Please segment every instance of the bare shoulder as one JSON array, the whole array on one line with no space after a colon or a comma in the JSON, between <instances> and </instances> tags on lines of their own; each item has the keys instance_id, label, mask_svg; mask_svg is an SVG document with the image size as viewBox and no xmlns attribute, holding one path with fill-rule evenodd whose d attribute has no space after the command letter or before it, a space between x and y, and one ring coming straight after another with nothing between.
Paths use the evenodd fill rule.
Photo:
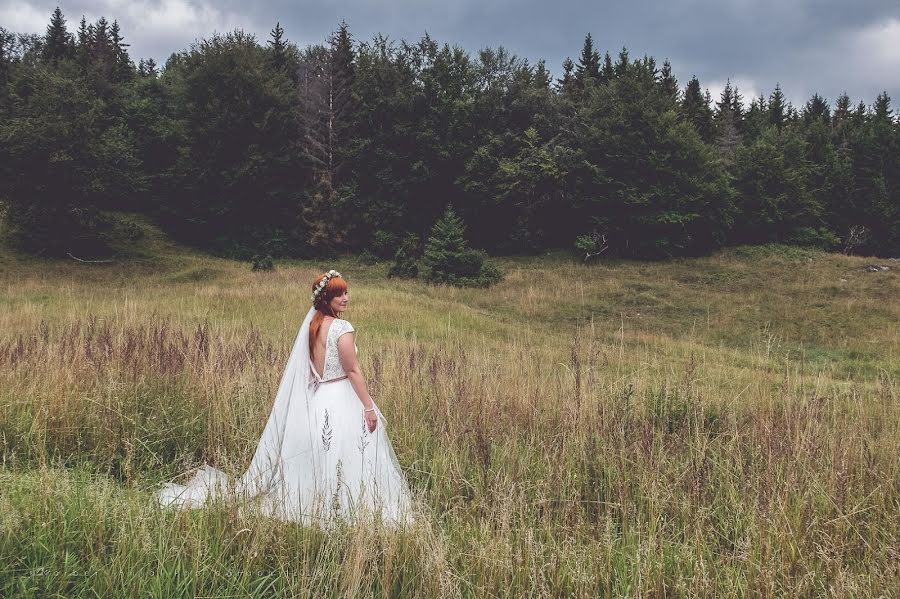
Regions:
<instances>
[{"instance_id":1,"label":"bare shoulder","mask_svg":"<svg viewBox=\"0 0 900 599\"><path fill-rule=\"evenodd\" d=\"M317 338L324 339L325 337L334 325L335 318L330 316L324 316L322 323L319 328L317 332Z\"/></svg>"}]
</instances>

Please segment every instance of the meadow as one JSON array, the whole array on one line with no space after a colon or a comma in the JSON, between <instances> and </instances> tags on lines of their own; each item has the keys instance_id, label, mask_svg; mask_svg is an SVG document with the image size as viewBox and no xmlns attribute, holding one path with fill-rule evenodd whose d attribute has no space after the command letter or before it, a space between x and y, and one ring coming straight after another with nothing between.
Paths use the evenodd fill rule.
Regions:
<instances>
[{"instance_id":1,"label":"meadow","mask_svg":"<svg viewBox=\"0 0 900 599\"><path fill-rule=\"evenodd\" d=\"M179 248L146 223L147 236L110 265L49 260L0 251L0 597L29 597L893 597L900 590L900 263L779 246L728 248L706 257L650 262L605 259L587 265L566 254L496 259L506 278L490 289L457 289L386 279L388 264L343 257L334 261L279 261L273 272L251 272L248 265ZM327 531L274 521L223 504L188 512L159 509L153 498L159 484L207 461L236 474L249 463L307 304L312 278L329 267L339 269L350 281L351 305L345 317L355 325L361 363L405 473L428 518L401 531L348 523ZM867 272L872 262L892 266L889 271Z\"/></svg>"}]
</instances>

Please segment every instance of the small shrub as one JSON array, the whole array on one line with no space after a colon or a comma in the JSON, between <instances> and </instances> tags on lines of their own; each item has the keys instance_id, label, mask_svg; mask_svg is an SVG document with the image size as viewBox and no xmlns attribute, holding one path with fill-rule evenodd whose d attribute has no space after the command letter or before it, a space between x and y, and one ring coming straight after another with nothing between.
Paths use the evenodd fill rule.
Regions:
<instances>
[{"instance_id":1,"label":"small shrub","mask_svg":"<svg viewBox=\"0 0 900 599\"><path fill-rule=\"evenodd\" d=\"M362 264L369 266L374 265L378 263L378 258L373 252L368 249L364 249L359 255L359 259Z\"/></svg>"},{"instance_id":2,"label":"small shrub","mask_svg":"<svg viewBox=\"0 0 900 599\"><path fill-rule=\"evenodd\" d=\"M272 256L268 254L264 255L254 255L252 259L252 271L270 271L274 269L274 262Z\"/></svg>"},{"instance_id":3,"label":"small shrub","mask_svg":"<svg viewBox=\"0 0 900 599\"><path fill-rule=\"evenodd\" d=\"M388 277L407 278L416 278L419 273L418 261L421 255L420 242L419 237L413 234L408 234L401 243L394 257L394 261L388 273Z\"/></svg>"},{"instance_id":4,"label":"small shrub","mask_svg":"<svg viewBox=\"0 0 900 599\"><path fill-rule=\"evenodd\" d=\"M397 234L389 231L379 230L375 232L372 245L375 256L382 259L388 259L395 255L401 244L401 240Z\"/></svg>"},{"instance_id":5,"label":"small shrub","mask_svg":"<svg viewBox=\"0 0 900 599\"><path fill-rule=\"evenodd\" d=\"M828 250L836 248L840 245L841 241L840 237L827 229L823 227L818 229L810 227L801 227L796 229L788 240L789 244L805 247L818 248Z\"/></svg>"},{"instance_id":6,"label":"small shrub","mask_svg":"<svg viewBox=\"0 0 900 599\"><path fill-rule=\"evenodd\" d=\"M136 223L129 221L127 221L121 224L121 231L123 236L130 242L137 242L145 237L145 229Z\"/></svg>"}]
</instances>

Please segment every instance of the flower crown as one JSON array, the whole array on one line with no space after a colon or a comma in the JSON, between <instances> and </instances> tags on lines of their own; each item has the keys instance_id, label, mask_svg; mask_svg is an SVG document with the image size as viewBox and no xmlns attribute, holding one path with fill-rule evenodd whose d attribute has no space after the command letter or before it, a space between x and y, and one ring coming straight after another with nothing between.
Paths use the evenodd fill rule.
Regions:
<instances>
[{"instance_id":1,"label":"flower crown","mask_svg":"<svg viewBox=\"0 0 900 599\"><path fill-rule=\"evenodd\" d=\"M341 274L334 269L328 271L320 282L316 286L310 299L315 303L327 287L331 279L337 277L342 278Z\"/></svg>"}]
</instances>

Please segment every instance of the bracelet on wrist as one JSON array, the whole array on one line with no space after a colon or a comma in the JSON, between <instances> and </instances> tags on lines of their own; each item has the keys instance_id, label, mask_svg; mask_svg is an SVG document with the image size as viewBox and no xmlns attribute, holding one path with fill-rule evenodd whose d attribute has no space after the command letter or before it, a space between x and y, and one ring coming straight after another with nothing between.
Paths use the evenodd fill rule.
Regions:
<instances>
[{"instance_id":1,"label":"bracelet on wrist","mask_svg":"<svg viewBox=\"0 0 900 599\"><path fill-rule=\"evenodd\" d=\"M371 412L375 411L375 407L374 406L370 408L365 408L364 411L367 412Z\"/></svg>"}]
</instances>

